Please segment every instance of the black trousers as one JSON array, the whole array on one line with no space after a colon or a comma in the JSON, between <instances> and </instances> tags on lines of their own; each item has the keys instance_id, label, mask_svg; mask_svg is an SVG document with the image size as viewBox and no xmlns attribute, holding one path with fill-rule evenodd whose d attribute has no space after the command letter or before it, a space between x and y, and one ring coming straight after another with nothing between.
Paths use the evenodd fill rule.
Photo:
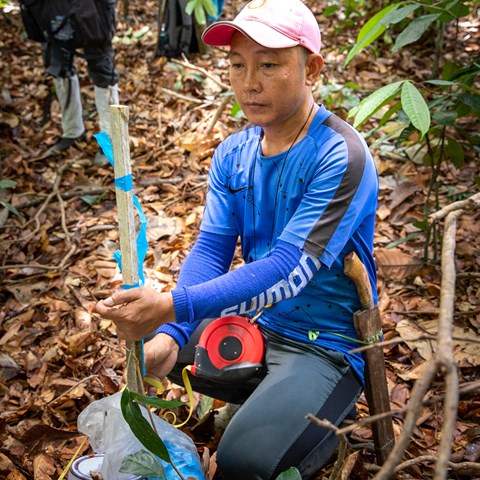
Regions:
<instances>
[{"instance_id":1,"label":"black trousers","mask_svg":"<svg viewBox=\"0 0 480 480\"><path fill-rule=\"evenodd\" d=\"M117 84L119 77L114 65L114 51L110 42L105 44L86 47L83 50L82 56L86 59L88 72L90 78L93 84L98 87L105 88ZM54 40L44 45L44 63L47 73L55 77L65 78L69 78L76 73L74 59L76 51L65 47L65 45Z\"/></svg>"},{"instance_id":2,"label":"black trousers","mask_svg":"<svg viewBox=\"0 0 480 480\"><path fill-rule=\"evenodd\" d=\"M242 405L227 427L218 446L217 462L225 480L273 480L282 472L293 466L299 469L304 479L312 478L331 456L337 444L337 439L332 431L314 425L304 417L310 412L320 419L326 419L338 426L354 409L363 387L342 353L293 341L264 329L266 351L263 370L253 379L238 385L226 385L191 376L193 390L218 399ZM188 344L180 351L178 363L168 378L182 386L181 373L184 366L193 364L195 346L202 331L209 322L201 322Z\"/></svg>"}]
</instances>

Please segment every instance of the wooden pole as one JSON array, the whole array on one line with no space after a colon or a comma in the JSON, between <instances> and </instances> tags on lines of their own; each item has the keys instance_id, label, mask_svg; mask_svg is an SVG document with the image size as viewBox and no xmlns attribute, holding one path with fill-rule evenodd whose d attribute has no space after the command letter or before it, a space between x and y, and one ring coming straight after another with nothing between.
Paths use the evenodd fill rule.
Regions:
<instances>
[{"instance_id":1,"label":"wooden pole","mask_svg":"<svg viewBox=\"0 0 480 480\"><path fill-rule=\"evenodd\" d=\"M133 190L125 191L117 185L118 180L131 175L128 123L128 107L120 105L110 105L110 129L114 160L114 168L116 199L117 206L122 269L123 285L137 285L139 281L136 241L135 213L133 199ZM126 341L127 353L127 385L130 390L139 393L144 393L142 374L142 344L138 341Z\"/></svg>"}]
</instances>

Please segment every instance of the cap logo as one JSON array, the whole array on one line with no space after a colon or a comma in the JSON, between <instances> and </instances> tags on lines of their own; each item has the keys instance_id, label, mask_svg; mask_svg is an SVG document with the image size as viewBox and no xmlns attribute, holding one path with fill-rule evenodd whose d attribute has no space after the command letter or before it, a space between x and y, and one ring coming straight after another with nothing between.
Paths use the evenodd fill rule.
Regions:
<instances>
[{"instance_id":1,"label":"cap logo","mask_svg":"<svg viewBox=\"0 0 480 480\"><path fill-rule=\"evenodd\" d=\"M267 0L253 0L248 4L248 8L251 9L255 9L263 7L266 4Z\"/></svg>"}]
</instances>

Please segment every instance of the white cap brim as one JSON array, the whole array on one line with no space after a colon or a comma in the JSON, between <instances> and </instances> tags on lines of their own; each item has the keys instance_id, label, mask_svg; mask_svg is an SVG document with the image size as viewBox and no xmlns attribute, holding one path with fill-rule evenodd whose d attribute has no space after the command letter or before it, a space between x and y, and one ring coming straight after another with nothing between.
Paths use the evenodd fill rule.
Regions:
<instances>
[{"instance_id":1,"label":"white cap brim","mask_svg":"<svg viewBox=\"0 0 480 480\"><path fill-rule=\"evenodd\" d=\"M257 21L241 21L220 21L213 24L204 31L202 38L205 44L212 46L230 46L232 41L233 34L238 31L257 43L268 48L287 48L299 45L299 42L277 31L271 27Z\"/></svg>"}]
</instances>

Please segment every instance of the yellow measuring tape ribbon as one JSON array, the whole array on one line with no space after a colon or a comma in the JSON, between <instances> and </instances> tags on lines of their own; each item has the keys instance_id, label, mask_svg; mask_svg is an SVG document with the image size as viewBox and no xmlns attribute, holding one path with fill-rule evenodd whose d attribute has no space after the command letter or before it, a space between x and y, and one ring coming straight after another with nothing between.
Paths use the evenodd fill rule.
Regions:
<instances>
[{"instance_id":1,"label":"yellow measuring tape ribbon","mask_svg":"<svg viewBox=\"0 0 480 480\"><path fill-rule=\"evenodd\" d=\"M74 462L78 456L81 450L85 443L88 439L88 437L85 437L84 439L65 468L62 473L58 479L59 480L63 480L70 470L71 467Z\"/></svg>"},{"instance_id":2,"label":"yellow measuring tape ribbon","mask_svg":"<svg viewBox=\"0 0 480 480\"><path fill-rule=\"evenodd\" d=\"M163 416L166 420L169 415L173 419L171 423L177 428L184 426L190 419L193 413L194 407L194 400L193 391L190 380L188 376L188 371L192 370L190 365L183 368L182 373L182 379L188 396L189 408L189 412L187 417L185 421L179 424L177 423L177 419L176 415L172 412L165 412ZM157 389L157 396L163 392L163 384L159 380L149 377L144 377L144 381Z\"/></svg>"}]
</instances>

